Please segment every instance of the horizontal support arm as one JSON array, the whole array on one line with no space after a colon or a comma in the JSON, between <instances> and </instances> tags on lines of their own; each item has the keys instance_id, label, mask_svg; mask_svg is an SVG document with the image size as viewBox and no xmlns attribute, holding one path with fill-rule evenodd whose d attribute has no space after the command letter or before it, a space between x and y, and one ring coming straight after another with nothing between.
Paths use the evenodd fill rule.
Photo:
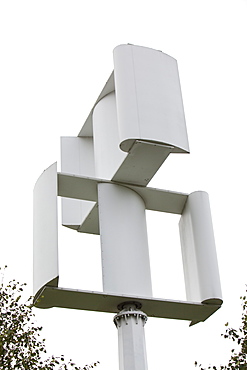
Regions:
<instances>
[{"instance_id":1,"label":"horizontal support arm","mask_svg":"<svg viewBox=\"0 0 247 370\"><path fill-rule=\"evenodd\" d=\"M100 179L71 175L62 173L58 173L58 196L84 200L98 202L97 183L112 183L127 187L133 190L139 194L145 202L147 210L151 210L177 214L182 214L186 202L189 194L175 192L140 186L127 184L113 181L115 182Z\"/></svg>"},{"instance_id":2,"label":"horizontal support arm","mask_svg":"<svg viewBox=\"0 0 247 370\"><path fill-rule=\"evenodd\" d=\"M40 294L35 300L35 306L39 308L44 308L59 307L104 312L115 313L119 312L119 308L122 303L130 301L136 301L141 305L141 309L150 317L166 318L173 319L178 319L191 321L191 325L204 321L220 308L220 305L204 304L193 302L167 300L150 297L150 299L138 296L116 295L92 291L86 291L52 287L46 286Z\"/></svg>"}]
</instances>

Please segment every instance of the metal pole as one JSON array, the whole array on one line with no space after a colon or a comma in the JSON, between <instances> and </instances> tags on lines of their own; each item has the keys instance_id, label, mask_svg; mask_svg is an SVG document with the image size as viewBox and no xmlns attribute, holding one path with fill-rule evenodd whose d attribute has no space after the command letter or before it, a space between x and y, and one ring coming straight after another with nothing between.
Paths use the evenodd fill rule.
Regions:
<instances>
[{"instance_id":1,"label":"metal pole","mask_svg":"<svg viewBox=\"0 0 247 370\"><path fill-rule=\"evenodd\" d=\"M137 308L141 306L135 302L127 302L122 305L122 309L114 318L114 322L118 330L119 363L119 370L148 370L147 362L146 349L145 339L144 326L147 320L147 315Z\"/></svg>"}]
</instances>

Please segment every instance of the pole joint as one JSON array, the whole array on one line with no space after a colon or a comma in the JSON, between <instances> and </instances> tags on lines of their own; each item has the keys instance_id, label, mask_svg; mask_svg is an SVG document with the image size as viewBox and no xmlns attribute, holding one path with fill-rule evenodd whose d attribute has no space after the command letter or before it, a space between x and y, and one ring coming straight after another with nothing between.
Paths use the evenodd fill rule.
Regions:
<instances>
[{"instance_id":1,"label":"pole joint","mask_svg":"<svg viewBox=\"0 0 247 370\"><path fill-rule=\"evenodd\" d=\"M122 324L129 325L131 319L133 318L135 321L136 325L140 324L143 326L146 324L147 320L147 315L143 312L140 310L141 306L142 305L138 302L124 302L117 307L121 309L121 311L116 315L115 315L113 320L116 327L120 328Z\"/></svg>"}]
</instances>

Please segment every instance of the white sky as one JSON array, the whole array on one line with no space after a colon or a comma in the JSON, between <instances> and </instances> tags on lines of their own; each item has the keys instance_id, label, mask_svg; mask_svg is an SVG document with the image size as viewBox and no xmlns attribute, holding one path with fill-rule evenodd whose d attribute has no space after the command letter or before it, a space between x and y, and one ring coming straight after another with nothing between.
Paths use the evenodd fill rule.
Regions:
<instances>
[{"instance_id":1,"label":"white sky","mask_svg":"<svg viewBox=\"0 0 247 370\"><path fill-rule=\"evenodd\" d=\"M0 187L1 191L1 266L8 264L8 276L28 283L27 295L32 293L32 193L35 182L44 169L56 161L60 162L59 136L76 136L113 68L112 49L119 44L128 43L159 49L177 59L179 68L191 155L171 155L149 185L156 188L186 192L204 190L209 192L224 300L223 307L207 321L190 328L187 322L150 318L145 326L149 369L194 369L194 359L206 364L223 362L228 358L230 343L220 337L226 321L238 326L241 311L239 297L244 292L247 281L246 263L247 251L246 216L246 196L247 178L246 174L247 74L246 38L247 34L247 0L208 0L98 1L45 1L2 1L0 3L0 118L2 138L0 147L1 171ZM64 353L82 365L98 359L101 363L99 370L118 370L117 332L112 321L113 315L61 309L36 310L37 321L43 326L49 352L56 354ZM154 290L158 297L184 299L177 223L179 218L158 214L148 214L149 234ZM59 231L60 255L60 286L100 290L100 250L98 237L79 234L61 227Z\"/></svg>"}]
</instances>

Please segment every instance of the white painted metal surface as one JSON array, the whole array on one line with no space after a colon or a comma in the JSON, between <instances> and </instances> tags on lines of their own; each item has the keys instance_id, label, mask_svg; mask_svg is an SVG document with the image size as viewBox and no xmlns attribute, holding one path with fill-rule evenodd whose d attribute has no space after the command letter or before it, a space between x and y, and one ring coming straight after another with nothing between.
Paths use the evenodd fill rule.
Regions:
<instances>
[{"instance_id":1,"label":"white painted metal surface","mask_svg":"<svg viewBox=\"0 0 247 370\"><path fill-rule=\"evenodd\" d=\"M114 92L101 99L94 109L93 114L93 130L95 161L96 177L104 179L111 180L117 170L128 154L122 151L119 146L119 137L116 104L115 94Z\"/></svg>"},{"instance_id":2,"label":"white painted metal surface","mask_svg":"<svg viewBox=\"0 0 247 370\"><path fill-rule=\"evenodd\" d=\"M187 299L193 301L222 304L222 297L218 266L212 221L208 195L206 192L198 191L189 195L188 199L179 224L182 250Z\"/></svg>"},{"instance_id":3,"label":"white painted metal surface","mask_svg":"<svg viewBox=\"0 0 247 370\"><path fill-rule=\"evenodd\" d=\"M116 92L119 135L121 146L124 151L129 151L135 139L152 141L174 146L173 152L189 152L189 148L182 99L177 63L175 59L159 51L149 48L139 46L129 45L120 45L114 49L114 70L106 83L90 113L78 135L80 137L86 137L93 136L92 117L94 109L100 100L110 93Z\"/></svg>"},{"instance_id":4,"label":"white painted metal surface","mask_svg":"<svg viewBox=\"0 0 247 370\"><path fill-rule=\"evenodd\" d=\"M114 71L113 71L107 81L105 85L97 99L87 118L78 135L78 137L91 137L93 136L92 117L94 109L98 102L107 95L115 91L115 84L114 75Z\"/></svg>"},{"instance_id":5,"label":"white painted metal surface","mask_svg":"<svg viewBox=\"0 0 247 370\"><path fill-rule=\"evenodd\" d=\"M94 153L93 146L93 137L61 137L61 170L66 173L74 175L82 176L95 177Z\"/></svg>"},{"instance_id":6,"label":"white painted metal surface","mask_svg":"<svg viewBox=\"0 0 247 370\"><path fill-rule=\"evenodd\" d=\"M145 210L145 205L142 198L134 191L122 186L111 184L100 183L98 186L99 206L99 213L101 244L102 262L103 286L104 291L110 293L147 296L152 297L151 275L150 269Z\"/></svg>"},{"instance_id":7,"label":"white painted metal surface","mask_svg":"<svg viewBox=\"0 0 247 370\"><path fill-rule=\"evenodd\" d=\"M93 177L95 176L94 154L93 147L93 137L61 137L61 168L62 172L77 176L83 175ZM62 223L63 225L76 230L81 226L92 210L95 203L81 200L62 198Z\"/></svg>"},{"instance_id":8,"label":"white painted metal surface","mask_svg":"<svg viewBox=\"0 0 247 370\"><path fill-rule=\"evenodd\" d=\"M121 144L120 139L118 115L116 104L116 93L112 92L100 100L96 105L94 109L92 118L93 126L93 134L95 166L95 173L98 178L109 180L119 181L134 184L143 185L147 185L167 157L174 149L174 147L142 140L134 140L127 153L120 149Z\"/></svg>"},{"instance_id":9,"label":"white painted metal surface","mask_svg":"<svg viewBox=\"0 0 247 370\"><path fill-rule=\"evenodd\" d=\"M44 286L48 285L51 286L57 286L58 282L58 238L57 231L58 227L57 222L57 169L56 162L44 171L37 181L34 190L33 221L33 283L34 295Z\"/></svg>"},{"instance_id":10,"label":"white painted metal surface","mask_svg":"<svg viewBox=\"0 0 247 370\"><path fill-rule=\"evenodd\" d=\"M121 165L112 178L113 181L121 182L130 184L134 184L142 186L146 186L150 181L171 152L173 151L173 147L155 143L151 143L139 140L136 140L130 149L127 156Z\"/></svg>"},{"instance_id":11,"label":"white painted metal surface","mask_svg":"<svg viewBox=\"0 0 247 370\"><path fill-rule=\"evenodd\" d=\"M114 322L118 330L118 337L119 359L119 370L148 370L147 361L145 338L144 327L147 320L147 316L141 311L136 309L135 305L130 303L125 305L123 310L117 314L114 318Z\"/></svg>"},{"instance_id":12,"label":"white painted metal surface","mask_svg":"<svg viewBox=\"0 0 247 370\"><path fill-rule=\"evenodd\" d=\"M168 55L153 49L131 45L120 45L114 49L114 68L115 84L119 129L121 149L128 152L136 139L158 142L174 146L174 152L189 152L189 148L184 113L180 84L176 60Z\"/></svg>"}]
</instances>

